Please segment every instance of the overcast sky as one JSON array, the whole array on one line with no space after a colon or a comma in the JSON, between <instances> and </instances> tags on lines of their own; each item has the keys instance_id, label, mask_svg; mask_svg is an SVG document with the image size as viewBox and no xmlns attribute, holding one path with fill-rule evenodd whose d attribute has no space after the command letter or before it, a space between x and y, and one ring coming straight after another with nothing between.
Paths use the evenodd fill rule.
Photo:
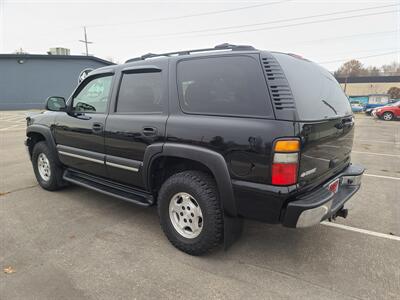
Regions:
<instances>
[{"instance_id":1,"label":"overcast sky","mask_svg":"<svg viewBox=\"0 0 400 300\"><path fill-rule=\"evenodd\" d=\"M94 55L106 59L111 57L120 62L149 52L156 53L179 50L210 47L227 42L235 44L249 44L261 49L295 53L321 64L330 70L335 70L345 59L358 58L366 65L382 65L400 59L400 0L318 0L297 0L289 1L275 0L253 1L149 1L119 0L115 1L87 0L80 1L72 0L34 1L0 0L0 53L11 53L20 48L30 53L45 53L51 47L65 47L71 49L71 54L83 54L85 45L77 41L83 38L83 25L87 26L88 38L94 43L89 46L89 52Z\"/></svg>"}]
</instances>

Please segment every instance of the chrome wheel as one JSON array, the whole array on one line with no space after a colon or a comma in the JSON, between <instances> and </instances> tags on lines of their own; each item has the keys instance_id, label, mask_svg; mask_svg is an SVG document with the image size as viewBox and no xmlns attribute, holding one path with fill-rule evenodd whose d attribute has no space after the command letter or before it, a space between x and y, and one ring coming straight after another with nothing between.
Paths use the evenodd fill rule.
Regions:
<instances>
[{"instance_id":1,"label":"chrome wheel","mask_svg":"<svg viewBox=\"0 0 400 300\"><path fill-rule=\"evenodd\" d=\"M37 161L37 165L39 173L41 177L44 181L48 181L50 180L51 172L50 165L49 161L47 157L44 153L40 153L38 156Z\"/></svg>"},{"instance_id":2,"label":"chrome wheel","mask_svg":"<svg viewBox=\"0 0 400 300\"><path fill-rule=\"evenodd\" d=\"M383 119L387 121L393 120L392 119L393 117L391 113L384 113L383 115Z\"/></svg>"},{"instance_id":3,"label":"chrome wheel","mask_svg":"<svg viewBox=\"0 0 400 300\"><path fill-rule=\"evenodd\" d=\"M186 238L191 239L195 238L201 233L203 226L203 217L201 209L198 203L194 197L187 193L182 192L176 194L171 198L169 206L169 216L172 224L176 231L182 236Z\"/></svg>"}]
</instances>

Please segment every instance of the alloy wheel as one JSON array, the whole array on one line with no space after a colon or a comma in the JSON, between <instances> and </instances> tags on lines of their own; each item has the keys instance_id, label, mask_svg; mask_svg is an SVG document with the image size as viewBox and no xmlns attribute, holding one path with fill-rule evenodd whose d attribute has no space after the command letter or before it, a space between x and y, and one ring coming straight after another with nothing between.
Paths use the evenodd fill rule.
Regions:
<instances>
[{"instance_id":1,"label":"alloy wheel","mask_svg":"<svg viewBox=\"0 0 400 300\"><path fill-rule=\"evenodd\" d=\"M47 157L44 153L40 153L37 159L37 165L40 176L44 181L49 181L50 179L51 174L50 163Z\"/></svg>"},{"instance_id":2,"label":"alloy wheel","mask_svg":"<svg viewBox=\"0 0 400 300\"><path fill-rule=\"evenodd\" d=\"M203 215L200 206L194 197L187 193L183 192L176 194L171 198L169 206L169 216L172 224L176 231L182 236L189 239L193 239L197 237L201 232L203 228Z\"/></svg>"},{"instance_id":3,"label":"alloy wheel","mask_svg":"<svg viewBox=\"0 0 400 300\"><path fill-rule=\"evenodd\" d=\"M383 118L385 119L383 120L390 121L392 118L392 114L388 113L384 113Z\"/></svg>"}]
</instances>

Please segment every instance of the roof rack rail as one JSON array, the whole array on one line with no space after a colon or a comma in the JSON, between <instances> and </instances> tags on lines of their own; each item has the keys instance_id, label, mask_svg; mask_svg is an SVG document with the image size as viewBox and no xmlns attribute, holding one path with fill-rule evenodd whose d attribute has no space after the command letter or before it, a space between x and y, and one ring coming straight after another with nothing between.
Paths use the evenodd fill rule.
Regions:
<instances>
[{"instance_id":1,"label":"roof rack rail","mask_svg":"<svg viewBox=\"0 0 400 300\"><path fill-rule=\"evenodd\" d=\"M197 49L172 52L165 53L159 54L150 53L134 58L127 60L126 63L131 62L143 60L150 58L165 56L180 55L188 55L192 53L201 52L213 51L220 50L244 51L249 50L256 50L254 47L246 45L233 45L228 43L224 43L211 48Z\"/></svg>"}]
</instances>

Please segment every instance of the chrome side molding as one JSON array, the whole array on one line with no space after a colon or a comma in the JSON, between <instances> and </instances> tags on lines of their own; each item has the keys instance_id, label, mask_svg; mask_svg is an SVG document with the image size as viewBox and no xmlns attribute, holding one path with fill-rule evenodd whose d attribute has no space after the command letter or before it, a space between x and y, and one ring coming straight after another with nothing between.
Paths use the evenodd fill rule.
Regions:
<instances>
[{"instance_id":1,"label":"chrome side molding","mask_svg":"<svg viewBox=\"0 0 400 300\"><path fill-rule=\"evenodd\" d=\"M76 158L93 162L97 163L104 164L104 161L92 158L85 156L80 155L71 153L70 152L60 151L59 149L58 153L64 155Z\"/></svg>"},{"instance_id":2,"label":"chrome side molding","mask_svg":"<svg viewBox=\"0 0 400 300\"><path fill-rule=\"evenodd\" d=\"M139 170L139 168L136 168L127 166L114 163L107 161L106 160L106 165L113 167L114 167L127 170L135 172L138 172Z\"/></svg>"}]
</instances>

